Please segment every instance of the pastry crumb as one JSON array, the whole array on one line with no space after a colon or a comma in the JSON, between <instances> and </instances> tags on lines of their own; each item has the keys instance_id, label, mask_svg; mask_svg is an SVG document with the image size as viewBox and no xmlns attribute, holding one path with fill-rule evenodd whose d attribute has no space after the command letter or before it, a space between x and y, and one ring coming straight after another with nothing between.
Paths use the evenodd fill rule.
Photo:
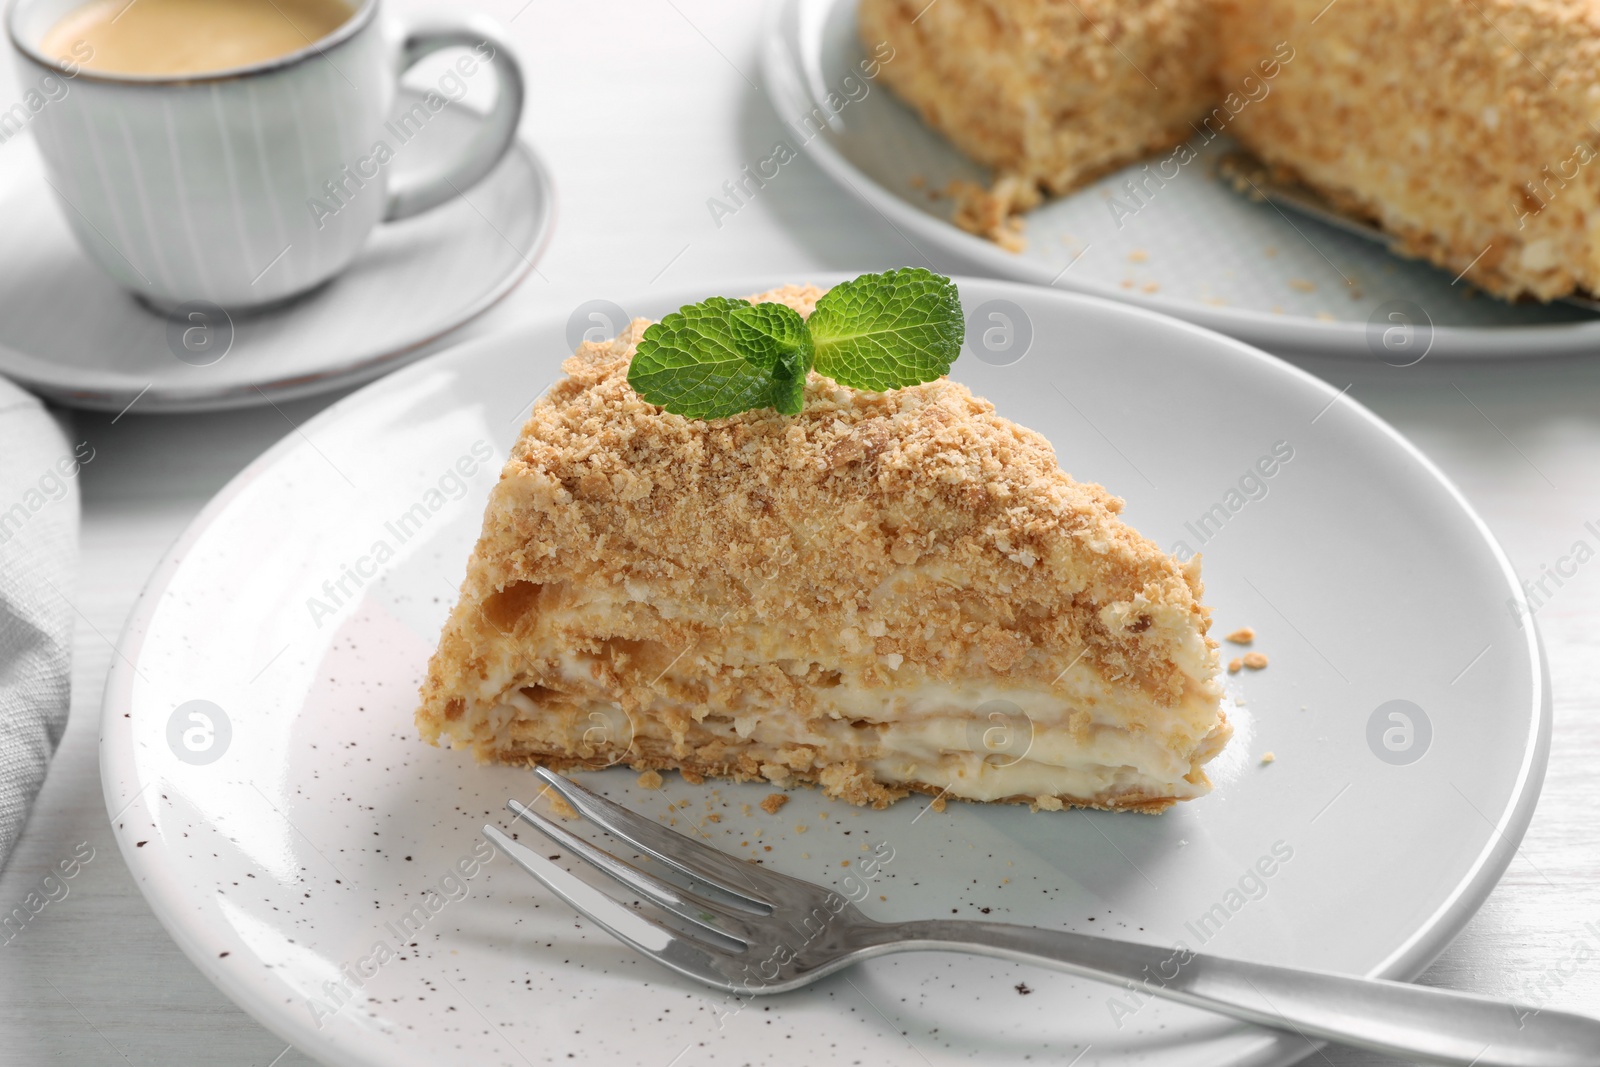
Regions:
<instances>
[{"instance_id":1,"label":"pastry crumb","mask_svg":"<svg viewBox=\"0 0 1600 1067\"><path fill-rule=\"evenodd\" d=\"M930 803L930 808L937 813L941 813L946 810L947 802L943 796L938 796Z\"/></svg>"},{"instance_id":2,"label":"pastry crumb","mask_svg":"<svg viewBox=\"0 0 1600 1067\"><path fill-rule=\"evenodd\" d=\"M1315 292L1317 287L1314 282L1301 278L1291 278L1287 281L1290 287L1300 292L1309 293Z\"/></svg>"},{"instance_id":3,"label":"pastry crumb","mask_svg":"<svg viewBox=\"0 0 1600 1067\"><path fill-rule=\"evenodd\" d=\"M1268 658L1263 654L1259 652L1248 652L1243 658L1243 665L1252 670L1260 670L1268 667Z\"/></svg>"},{"instance_id":4,"label":"pastry crumb","mask_svg":"<svg viewBox=\"0 0 1600 1067\"><path fill-rule=\"evenodd\" d=\"M790 800L787 795L779 793L771 793L760 802L761 809L769 814L775 814Z\"/></svg>"},{"instance_id":5,"label":"pastry crumb","mask_svg":"<svg viewBox=\"0 0 1600 1067\"><path fill-rule=\"evenodd\" d=\"M1253 642L1255 635L1253 628L1246 626L1237 629L1227 635L1225 639L1231 643L1245 645Z\"/></svg>"},{"instance_id":6,"label":"pastry crumb","mask_svg":"<svg viewBox=\"0 0 1600 1067\"><path fill-rule=\"evenodd\" d=\"M1276 757L1274 752L1268 751L1263 753L1260 759L1261 764L1265 765L1275 762Z\"/></svg>"},{"instance_id":7,"label":"pastry crumb","mask_svg":"<svg viewBox=\"0 0 1600 1067\"><path fill-rule=\"evenodd\" d=\"M550 801L552 810L562 819L571 820L579 818L579 814L569 803L559 796L552 796Z\"/></svg>"},{"instance_id":8,"label":"pastry crumb","mask_svg":"<svg viewBox=\"0 0 1600 1067\"><path fill-rule=\"evenodd\" d=\"M1026 249L1026 240L1022 237L1023 223L1019 216L1042 202L1042 196L1036 184L1025 181L1014 175L1002 175L987 189L977 183L957 179L948 183L943 193L954 201L952 222L963 230L987 238L1006 250L1016 254Z\"/></svg>"},{"instance_id":9,"label":"pastry crumb","mask_svg":"<svg viewBox=\"0 0 1600 1067\"><path fill-rule=\"evenodd\" d=\"M1149 257L1148 253L1141 249L1134 249L1128 253L1127 258L1130 263L1143 263L1148 261Z\"/></svg>"},{"instance_id":10,"label":"pastry crumb","mask_svg":"<svg viewBox=\"0 0 1600 1067\"><path fill-rule=\"evenodd\" d=\"M793 831L797 834L803 834L808 832L809 827L805 824L796 824Z\"/></svg>"},{"instance_id":11,"label":"pastry crumb","mask_svg":"<svg viewBox=\"0 0 1600 1067\"><path fill-rule=\"evenodd\" d=\"M1235 674L1239 672L1243 665L1242 659L1238 658L1233 658L1228 664L1227 670L1231 674Z\"/></svg>"},{"instance_id":12,"label":"pastry crumb","mask_svg":"<svg viewBox=\"0 0 1600 1067\"><path fill-rule=\"evenodd\" d=\"M637 784L641 789L660 790L665 782L658 771L652 769L641 773L637 779Z\"/></svg>"},{"instance_id":13,"label":"pastry crumb","mask_svg":"<svg viewBox=\"0 0 1600 1067\"><path fill-rule=\"evenodd\" d=\"M722 816L718 813L713 812L708 814L706 817L707 821L714 823L721 823Z\"/></svg>"}]
</instances>

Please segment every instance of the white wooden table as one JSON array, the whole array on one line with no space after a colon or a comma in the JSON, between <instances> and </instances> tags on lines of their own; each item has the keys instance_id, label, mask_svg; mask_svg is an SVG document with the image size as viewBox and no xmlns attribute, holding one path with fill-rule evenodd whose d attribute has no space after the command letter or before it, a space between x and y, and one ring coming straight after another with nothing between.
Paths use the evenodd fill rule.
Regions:
<instances>
[{"instance_id":1,"label":"white wooden table","mask_svg":"<svg viewBox=\"0 0 1600 1067\"><path fill-rule=\"evenodd\" d=\"M744 165L766 158L783 129L758 88L756 45L763 11L739 0L639 0L558 4L548 0L496 0L487 9L510 27L529 73L531 107L522 125L553 168L560 195L558 230L538 273L467 334L496 331L531 315L568 313L586 300L742 275L882 268L916 260L897 233L801 158L720 227L705 205ZM82 476L84 519L71 724L25 834L0 879L0 902L9 910L82 841L95 851L66 898L50 905L0 954L0 1064L311 1064L233 1005L189 964L144 904L111 839L101 795L96 746L102 687L124 619L153 565L210 496L252 458L334 398L327 397L271 409L179 417L79 415L76 432L97 450ZM1600 654L1600 561L1581 567L1538 614L1550 660L1557 717L1548 778L1534 823L1500 887L1423 981L1600 1014ZM1457 482L1499 536L1524 577L1536 577L1581 538L1600 548L1583 524L1600 518L1600 359L1520 362L1421 365L1407 369L1331 360L1306 365L1400 427ZM1382 1060L1332 1049L1324 1060L1339 1067ZM972 269L958 260L935 261L948 274ZM9 70L0 73L5 100L13 85ZM1396 545L1394 551L1425 553L1427 545ZM401 12L423 7L413 1L390 5Z\"/></svg>"}]
</instances>

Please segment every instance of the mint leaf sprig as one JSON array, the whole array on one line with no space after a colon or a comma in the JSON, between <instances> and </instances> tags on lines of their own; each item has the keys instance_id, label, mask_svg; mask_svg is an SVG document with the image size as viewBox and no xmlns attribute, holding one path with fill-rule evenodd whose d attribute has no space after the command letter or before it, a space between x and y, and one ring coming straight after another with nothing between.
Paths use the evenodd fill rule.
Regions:
<instances>
[{"instance_id":1,"label":"mint leaf sprig","mask_svg":"<svg viewBox=\"0 0 1600 1067\"><path fill-rule=\"evenodd\" d=\"M949 279L920 268L905 268L862 276L827 291L807 320L785 305L715 297L682 308L645 329L629 369L628 382L642 398L676 415L711 420L766 406L789 416L801 412L807 374L812 369L854 389L881 391L919 384L945 375L959 354L965 326L956 285Z\"/></svg>"}]
</instances>

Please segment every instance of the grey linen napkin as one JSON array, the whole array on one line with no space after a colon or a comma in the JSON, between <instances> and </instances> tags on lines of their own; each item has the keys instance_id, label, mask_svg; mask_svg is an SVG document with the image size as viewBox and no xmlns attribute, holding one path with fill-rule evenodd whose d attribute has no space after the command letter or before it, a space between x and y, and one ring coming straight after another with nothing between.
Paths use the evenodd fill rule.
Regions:
<instances>
[{"instance_id":1,"label":"grey linen napkin","mask_svg":"<svg viewBox=\"0 0 1600 1067\"><path fill-rule=\"evenodd\" d=\"M0 378L0 868L5 864L67 723L69 704L73 576L76 566L79 506L76 478L82 463L94 455L87 443L73 448L61 427L36 399Z\"/></svg>"}]
</instances>

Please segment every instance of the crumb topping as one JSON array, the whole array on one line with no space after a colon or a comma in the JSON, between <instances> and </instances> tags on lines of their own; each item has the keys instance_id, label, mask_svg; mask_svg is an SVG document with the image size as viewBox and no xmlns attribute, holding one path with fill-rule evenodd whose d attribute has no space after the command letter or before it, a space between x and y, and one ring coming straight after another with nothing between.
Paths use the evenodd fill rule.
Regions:
<instances>
[{"instance_id":1,"label":"crumb topping","mask_svg":"<svg viewBox=\"0 0 1600 1067\"><path fill-rule=\"evenodd\" d=\"M638 397L626 380L629 362L648 321L640 319L612 342L586 343L563 365L568 374L536 405L511 455L486 517L485 538L520 540L519 549L485 561L493 588L572 577L626 587L632 582L663 584L687 615L728 628L776 617L842 640L882 678L909 667L946 679L980 664L999 674L1086 649L1105 675L1134 680L1164 704L1179 701L1187 684L1183 667L1200 677L1216 668L1183 659L1177 648L1209 625L1196 562L1183 567L1117 518L1124 503L1098 485L1075 481L1062 471L1047 439L998 415L992 405L948 378L884 393L855 392L813 371L807 382L804 410L795 417L760 409L709 422L672 415ZM808 316L823 290L791 285L753 298L783 301Z\"/></svg>"}]
</instances>

